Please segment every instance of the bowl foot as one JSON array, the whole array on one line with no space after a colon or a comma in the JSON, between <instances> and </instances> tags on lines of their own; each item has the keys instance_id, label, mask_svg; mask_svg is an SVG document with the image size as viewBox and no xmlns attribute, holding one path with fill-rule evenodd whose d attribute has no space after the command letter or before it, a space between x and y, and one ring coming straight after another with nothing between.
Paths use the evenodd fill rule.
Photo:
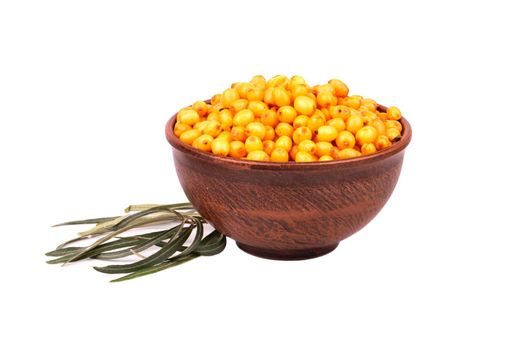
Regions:
<instances>
[{"instance_id":1,"label":"bowl foot","mask_svg":"<svg viewBox=\"0 0 524 350\"><path fill-rule=\"evenodd\" d=\"M236 242L237 246L242 250L247 253L255 256L268 259L281 260L302 260L314 258L322 256L334 250L338 246L338 242L337 244L322 247L297 250L274 250L255 247Z\"/></svg>"}]
</instances>

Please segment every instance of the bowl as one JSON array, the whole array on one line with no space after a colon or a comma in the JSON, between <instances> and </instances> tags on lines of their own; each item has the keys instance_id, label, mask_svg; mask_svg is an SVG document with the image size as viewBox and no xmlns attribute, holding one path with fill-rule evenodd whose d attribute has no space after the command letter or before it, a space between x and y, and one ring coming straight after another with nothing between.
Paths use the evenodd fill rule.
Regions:
<instances>
[{"instance_id":1,"label":"bowl","mask_svg":"<svg viewBox=\"0 0 524 350\"><path fill-rule=\"evenodd\" d=\"M403 131L401 139L388 148L374 154L350 159L308 163L288 163L258 162L218 156L198 150L180 141L174 134L173 130L177 117L176 113L167 123L165 133L171 146L177 175L185 194L205 220L222 233L236 241L238 247L250 254L265 258L291 260L314 258L330 252L336 248L339 242L360 230L375 217L387 202L394 189L400 174L405 150L411 139L411 127L406 119L402 118ZM379 106L380 111L385 111L387 107Z\"/></svg>"}]
</instances>

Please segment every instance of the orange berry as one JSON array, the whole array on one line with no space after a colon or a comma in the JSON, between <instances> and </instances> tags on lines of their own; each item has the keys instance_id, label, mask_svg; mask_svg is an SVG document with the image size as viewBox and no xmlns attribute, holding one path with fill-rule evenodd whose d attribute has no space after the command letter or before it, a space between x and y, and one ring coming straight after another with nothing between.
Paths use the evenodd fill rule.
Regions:
<instances>
[{"instance_id":1,"label":"orange berry","mask_svg":"<svg viewBox=\"0 0 524 350\"><path fill-rule=\"evenodd\" d=\"M236 113L244 109L247 109L248 107L249 101L246 99L238 99L234 101L233 101L231 105L231 109L232 109L234 113Z\"/></svg>"},{"instance_id":2,"label":"orange berry","mask_svg":"<svg viewBox=\"0 0 524 350\"><path fill-rule=\"evenodd\" d=\"M313 99L307 96L299 96L295 98L294 103L294 107L296 111L300 114L306 115L308 116L312 115L316 108L316 101Z\"/></svg>"},{"instance_id":3,"label":"orange berry","mask_svg":"<svg viewBox=\"0 0 524 350\"><path fill-rule=\"evenodd\" d=\"M285 149L288 153L290 151L293 145L293 142L289 136L280 136L275 142L275 147L277 148L281 148Z\"/></svg>"},{"instance_id":4,"label":"orange berry","mask_svg":"<svg viewBox=\"0 0 524 350\"><path fill-rule=\"evenodd\" d=\"M278 123L279 122L277 114L275 110L273 109L269 109L264 112L260 117L260 121L265 125L270 126L274 128Z\"/></svg>"},{"instance_id":5,"label":"orange berry","mask_svg":"<svg viewBox=\"0 0 524 350\"><path fill-rule=\"evenodd\" d=\"M280 87L275 87L273 91L273 96L274 104L280 107L283 106L290 105L291 101L290 95L289 94L286 90L285 88L278 86Z\"/></svg>"},{"instance_id":6,"label":"orange berry","mask_svg":"<svg viewBox=\"0 0 524 350\"><path fill-rule=\"evenodd\" d=\"M244 142L246 140L247 136L245 128L241 126L233 126L231 130L231 135L233 140L238 141Z\"/></svg>"},{"instance_id":7,"label":"orange berry","mask_svg":"<svg viewBox=\"0 0 524 350\"><path fill-rule=\"evenodd\" d=\"M350 132L345 130L346 131L341 131L338 135L336 139L336 144L339 149L352 148L354 147L355 143L355 139L354 135Z\"/></svg>"},{"instance_id":8,"label":"orange berry","mask_svg":"<svg viewBox=\"0 0 524 350\"><path fill-rule=\"evenodd\" d=\"M294 120L297 115L297 111L291 106L283 106L278 109L277 115L280 122L283 122L291 124Z\"/></svg>"},{"instance_id":9,"label":"orange berry","mask_svg":"<svg viewBox=\"0 0 524 350\"><path fill-rule=\"evenodd\" d=\"M316 143L311 140L302 140L298 145L298 151L301 151L309 153L313 155L316 153L317 149Z\"/></svg>"},{"instance_id":10,"label":"orange berry","mask_svg":"<svg viewBox=\"0 0 524 350\"><path fill-rule=\"evenodd\" d=\"M333 155L334 149L334 147L332 143L331 142L321 141L316 143L316 155L320 157L324 156L325 155L329 155L329 156Z\"/></svg>"},{"instance_id":11,"label":"orange berry","mask_svg":"<svg viewBox=\"0 0 524 350\"><path fill-rule=\"evenodd\" d=\"M338 131L335 127L328 125L324 125L320 127L319 127L317 131L316 130L318 141L326 141L330 142L336 139L338 135Z\"/></svg>"},{"instance_id":12,"label":"orange berry","mask_svg":"<svg viewBox=\"0 0 524 350\"><path fill-rule=\"evenodd\" d=\"M307 152L302 151L298 151L295 156L295 162L312 162L317 161L317 158L313 155Z\"/></svg>"},{"instance_id":13,"label":"orange berry","mask_svg":"<svg viewBox=\"0 0 524 350\"><path fill-rule=\"evenodd\" d=\"M222 93L220 102L222 103L223 107L227 108L231 107L234 101L240 98L239 94L237 90L232 88L228 88Z\"/></svg>"},{"instance_id":14,"label":"orange berry","mask_svg":"<svg viewBox=\"0 0 524 350\"><path fill-rule=\"evenodd\" d=\"M265 134L263 140L263 141L268 140L274 140L276 135L275 131L271 126L265 125Z\"/></svg>"},{"instance_id":15,"label":"orange berry","mask_svg":"<svg viewBox=\"0 0 524 350\"><path fill-rule=\"evenodd\" d=\"M284 123L282 122L278 124L275 129L275 133L280 137L281 136L289 136L291 137L294 131L294 130L293 126L287 123Z\"/></svg>"},{"instance_id":16,"label":"orange berry","mask_svg":"<svg viewBox=\"0 0 524 350\"><path fill-rule=\"evenodd\" d=\"M326 124L335 127L338 131L342 131L346 129L346 124L342 118L340 118L336 117L338 118L333 118L329 120L328 120Z\"/></svg>"},{"instance_id":17,"label":"orange berry","mask_svg":"<svg viewBox=\"0 0 524 350\"><path fill-rule=\"evenodd\" d=\"M247 108L253 112L256 118L257 117L261 117L261 115L267 111L268 111L268 107L267 106L264 102L260 101L249 101Z\"/></svg>"},{"instance_id":18,"label":"orange berry","mask_svg":"<svg viewBox=\"0 0 524 350\"><path fill-rule=\"evenodd\" d=\"M338 151L335 159L346 159L358 157L362 155L360 152L352 148L345 148L347 149L340 150Z\"/></svg>"},{"instance_id":19,"label":"orange berry","mask_svg":"<svg viewBox=\"0 0 524 350\"><path fill-rule=\"evenodd\" d=\"M302 126L307 126L309 119L309 117L305 115L300 115L296 117L293 122L293 126L294 128L298 128Z\"/></svg>"},{"instance_id":20,"label":"orange berry","mask_svg":"<svg viewBox=\"0 0 524 350\"><path fill-rule=\"evenodd\" d=\"M331 92L327 91L322 91L318 93L317 98L317 102L318 106L323 107L328 107L334 105L338 102L336 98Z\"/></svg>"},{"instance_id":21,"label":"orange berry","mask_svg":"<svg viewBox=\"0 0 524 350\"><path fill-rule=\"evenodd\" d=\"M386 129L393 128L397 129L400 133L401 132L403 128L401 123L395 120L386 120L384 123L386 127Z\"/></svg>"},{"instance_id":22,"label":"orange berry","mask_svg":"<svg viewBox=\"0 0 524 350\"><path fill-rule=\"evenodd\" d=\"M387 109L387 115L389 120L400 120L402 116L400 111L397 107L393 106Z\"/></svg>"},{"instance_id":23,"label":"orange berry","mask_svg":"<svg viewBox=\"0 0 524 350\"><path fill-rule=\"evenodd\" d=\"M259 150L263 150L263 144L260 138L256 136L248 136L246 140L245 141L245 146L248 153Z\"/></svg>"},{"instance_id":24,"label":"orange berry","mask_svg":"<svg viewBox=\"0 0 524 350\"><path fill-rule=\"evenodd\" d=\"M200 121L200 117L198 113L195 110L191 109L184 109L179 112L177 116L177 120L183 123L191 126Z\"/></svg>"},{"instance_id":25,"label":"orange berry","mask_svg":"<svg viewBox=\"0 0 524 350\"><path fill-rule=\"evenodd\" d=\"M217 138L212 141L211 146L211 150L213 154L222 156L226 156L229 154L230 150L230 143L224 138Z\"/></svg>"},{"instance_id":26,"label":"orange berry","mask_svg":"<svg viewBox=\"0 0 524 350\"><path fill-rule=\"evenodd\" d=\"M269 161L270 159L268 154L261 150L254 150L256 151L249 152L247 156L248 161L249 160L256 161Z\"/></svg>"},{"instance_id":27,"label":"orange berry","mask_svg":"<svg viewBox=\"0 0 524 350\"><path fill-rule=\"evenodd\" d=\"M354 134L356 134L364 125L363 118L359 115L351 115L346 122L346 129Z\"/></svg>"},{"instance_id":28,"label":"orange berry","mask_svg":"<svg viewBox=\"0 0 524 350\"><path fill-rule=\"evenodd\" d=\"M255 119L254 113L250 110L248 109L245 109L238 111L233 118L233 125L236 126L245 126L250 123L254 121Z\"/></svg>"},{"instance_id":29,"label":"orange berry","mask_svg":"<svg viewBox=\"0 0 524 350\"><path fill-rule=\"evenodd\" d=\"M270 140L265 140L267 141L263 141L263 151L268 154L270 155L274 149L275 147L275 142Z\"/></svg>"},{"instance_id":30,"label":"orange berry","mask_svg":"<svg viewBox=\"0 0 524 350\"><path fill-rule=\"evenodd\" d=\"M376 129L372 126L365 126L360 129L357 132L355 136L357 141L359 145L362 145L366 143L374 143L378 135L378 133Z\"/></svg>"},{"instance_id":31,"label":"orange berry","mask_svg":"<svg viewBox=\"0 0 524 350\"><path fill-rule=\"evenodd\" d=\"M203 134L195 139L191 145L201 151L208 152L210 152L212 147L213 137L209 135L205 134Z\"/></svg>"},{"instance_id":32,"label":"orange berry","mask_svg":"<svg viewBox=\"0 0 524 350\"><path fill-rule=\"evenodd\" d=\"M289 161L289 155L287 150L283 148L279 147L277 147L272 150L270 158L272 162L285 162Z\"/></svg>"},{"instance_id":33,"label":"orange berry","mask_svg":"<svg viewBox=\"0 0 524 350\"><path fill-rule=\"evenodd\" d=\"M174 127L174 132L175 136L180 137L181 134L186 131L192 129L191 126L188 125L177 121Z\"/></svg>"},{"instance_id":34,"label":"orange berry","mask_svg":"<svg viewBox=\"0 0 524 350\"><path fill-rule=\"evenodd\" d=\"M222 125L223 129L228 129L232 127L233 123L233 116L232 112L228 109L222 109L218 114L218 120ZM208 120L210 120L210 118L208 115Z\"/></svg>"},{"instance_id":35,"label":"orange berry","mask_svg":"<svg viewBox=\"0 0 524 350\"><path fill-rule=\"evenodd\" d=\"M214 121L208 121L205 125L203 129L203 134L209 135L213 137L213 138L216 137L223 131L220 122L216 121L212 120Z\"/></svg>"},{"instance_id":36,"label":"orange berry","mask_svg":"<svg viewBox=\"0 0 524 350\"><path fill-rule=\"evenodd\" d=\"M338 79L332 79L328 81L329 85L333 86L335 96L340 97L345 97L349 93L349 89L346 84L342 81Z\"/></svg>"},{"instance_id":37,"label":"orange berry","mask_svg":"<svg viewBox=\"0 0 524 350\"><path fill-rule=\"evenodd\" d=\"M298 144L302 142L300 141L307 140L311 140L312 136L312 131L307 127L303 126L298 128L294 131L292 136L294 143Z\"/></svg>"},{"instance_id":38,"label":"orange berry","mask_svg":"<svg viewBox=\"0 0 524 350\"><path fill-rule=\"evenodd\" d=\"M335 159L332 156L328 155L324 155L322 156L317 160L322 161L332 161Z\"/></svg>"},{"instance_id":39,"label":"orange berry","mask_svg":"<svg viewBox=\"0 0 524 350\"><path fill-rule=\"evenodd\" d=\"M249 136L253 135L258 137L262 140L265 136L266 130L265 125L260 122L256 121L248 124L247 123L246 130L246 134Z\"/></svg>"},{"instance_id":40,"label":"orange berry","mask_svg":"<svg viewBox=\"0 0 524 350\"><path fill-rule=\"evenodd\" d=\"M379 135L376 140L375 142L375 146L377 150L381 150L386 148L392 145L391 141L389 139L386 135Z\"/></svg>"},{"instance_id":41,"label":"orange berry","mask_svg":"<svg viewBox=\"0 0 524 350\"><path fill-rule=\"evenodd\" d=\"M315 115L311 116L308 121L307 127L314 132L318 130L320 127L324 125L324 120L322 117Z\"/></svg>"},{"instance_id":42,"label":"orange berry","mask_svg":"<svg viewBox=\"0 0 524 350\"><path fill-rule=\"evenodd\" d=\"M250 101L262 101L264 97L264 90L261 88L255 87L251 87L253 88L249 88L246 94L246 98Z\"/></svg>"},{"instance_id":43,"label":"orange berry","mask_svg":"<svg viewBox=\"0 0 524 350\"><path fill-rule=\"evenodd\" d=\"M398 141L401 137L401 133L398 129L394 128L390 128L386 130L386 135L390 141L394 142Z\"/></svg>"},{"instance_id":44,"label":"orange berry","mask_svg":"<svg viewBox=\"0 0 524 350\"><path fill-rule=\"evenodd\" d=\"M235 158L242 158L246 156L247 155L247 151L243 142L234 140L230 144L230 148L229 155Z\"/></svg>"},{"instance_id":45,"label":"orange berry","mask_svg":"<svg viewBox=\"0 0 524 350\"><path fill-rule=\"evenodd\" d=\"M199 130L195 129L191 129L183 132L182 133L179 138L184 143L189 144L187 145L192 145L195 139L201 136L201 132Z\"/></svg>"},{"instance_id":46,"label":"orange berry","mask_svg":"<svg viewBox=\"0 0 524 350\"><path fill-rule=\"evenodd\" d=\"M372 154L377 152L377 150L374 144L375 143L364 143L361 147L361 151L362 155L367 155Z\"/></svg>"},{"instance_id":47,"label":"orange berry","mask_svg":"<svg viewBox=\"0 0 524 350\"><path fill-rule=\"evenodd\" d=\"M193 110L195 110L199 115L201 117L205 116L207 114L209 107L207 103L203 101L196 101L192 106Z\"/></svg>"}]
</instances>

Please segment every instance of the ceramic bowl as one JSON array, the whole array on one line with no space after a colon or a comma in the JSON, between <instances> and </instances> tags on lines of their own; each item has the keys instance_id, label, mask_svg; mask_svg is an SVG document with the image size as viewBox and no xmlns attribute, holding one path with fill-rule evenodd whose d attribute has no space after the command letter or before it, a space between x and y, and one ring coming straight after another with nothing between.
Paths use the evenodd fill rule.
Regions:
<instances>
[{"instance_id":1,"label":"ceramic bowl","mask_svg":"<svg viewBox=\"0 0 524 350\"><path fill-rule=\"evenodd\" d=\"M173 158L179 181L187 197L202 216L215 228L235 241L242 250L259 257L288 260L312 258L326 254L336 248L339 242L358 231L373 219L385 205L394 189L400 174L405 150L411 140L411 127L406 119L402 118L403 131L401 139L390 147L374 154L351 159L324 162L302 163L290 162L286 163L258 162L217 156L203 152L181 142L173 133L177 114L168 120L165 131L167 139L172 147ZM385 107L379 106L383 112Z\"/></svg>"}]
</instances>

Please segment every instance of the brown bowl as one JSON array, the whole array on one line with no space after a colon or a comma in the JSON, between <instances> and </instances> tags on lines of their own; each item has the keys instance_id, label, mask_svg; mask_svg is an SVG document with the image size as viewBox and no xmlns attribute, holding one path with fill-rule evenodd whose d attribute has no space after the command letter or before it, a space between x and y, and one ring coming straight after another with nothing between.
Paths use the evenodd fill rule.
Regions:
<instances>
[{"instance_id":1,"label":"brown bowl","mask_svg":"<svg viewBox=\"0 0 524 350\"><path fill-rule=\"evenodd\" d=\"M174 134L173 129L177 117L176 113L166 124L166 137L172 147L174 161L178 177L185 194L202 216L219 231L236 241L240 249L259 257L288 260L312 258L326 254L336 248L339 242L361 229L377 215L389 198L397 182L402 166L404 151L411 139L411 128L405 117L401 119L403 130L402 138L390 147L375 154L351 159L309 163L287 163L257 162L217 156L203 152L181 142ZM385 107L379 106L383 112Z\"/></svg>"}]
</instances>

